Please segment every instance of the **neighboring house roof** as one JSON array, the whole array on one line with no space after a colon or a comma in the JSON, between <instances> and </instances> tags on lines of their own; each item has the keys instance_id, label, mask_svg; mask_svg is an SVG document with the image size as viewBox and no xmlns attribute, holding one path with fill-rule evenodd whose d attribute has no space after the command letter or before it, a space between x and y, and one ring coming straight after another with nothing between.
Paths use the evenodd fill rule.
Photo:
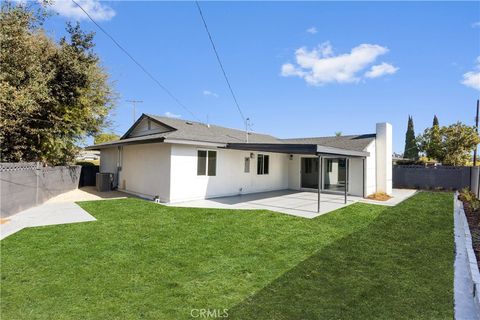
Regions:
<instances>
[{"instance_id":1,"label":"neighboring house roof","mask_svg":"<svg viewBox=\"0 0 480 320\"><path fill-rule=\"evenodd\" d=\"M352 135L338 136L322 137L302 138L282 139L283 143L302 144L312 144L349 150L360 151L364 151L371 142L375 140L376 134L364 134L362 135Z\"/></svg>"},{"instance_id":2,"label":"neighboring house roof","mask_svg":"<svg viewBox=\"0 0 480 320\"><path fill-rule=\"evenodd\" d=\"M129 130L125 134L120 140L95 145L87 148L92 150L108 147L126 144L141 143L164 142L189 141L221 144L232 148L247 149L254 147L267 151L271 148L276 148L275 146L283 146L277 151L287 152L289 149L307 152L319 152L319 146L323 146L325 150L335 149L350 150L356 152L362 152L375 138L375 134L308 138L286 139L280 139L270 135L248 132L248 145L246 145L246 134L244 130L239 130L187 120L144 114L143 114ZM130 133L145 117L165 126L165 132L151 134L139 136L130 137Z\"/></svg>"}]
</instances>

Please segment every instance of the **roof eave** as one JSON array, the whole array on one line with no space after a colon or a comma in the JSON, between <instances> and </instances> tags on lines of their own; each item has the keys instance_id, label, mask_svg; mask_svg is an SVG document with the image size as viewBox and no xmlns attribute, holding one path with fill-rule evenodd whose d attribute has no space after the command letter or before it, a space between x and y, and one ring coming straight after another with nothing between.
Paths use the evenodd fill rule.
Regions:
<instances>
[{"instance_id":1,"label":"roof eave","mask_svg":"<svg viewBox=\"0 0 480 320\"><path fill-rule=\"evenodd\" d=\"M360 151L344 149L319 145L317 145L317 154L336 155L348 156L359 157L367 157L371 154L370 153L365 151Z\"/></svg>"},{"instance_id":2,"label":"roof eave","mask_svg":"<svg viewBox=\"0 0 480 320\"><path fill-rule=\"evenodd\" d=\"M108 148L134 144L144 144L155 143L164 142L165 138L163 137L157 137L155 138L146 139L126 140L119 140L112 142L104 143L85 147L84 149L87 150L99 150Z\"/></svg>"}]
</instances>

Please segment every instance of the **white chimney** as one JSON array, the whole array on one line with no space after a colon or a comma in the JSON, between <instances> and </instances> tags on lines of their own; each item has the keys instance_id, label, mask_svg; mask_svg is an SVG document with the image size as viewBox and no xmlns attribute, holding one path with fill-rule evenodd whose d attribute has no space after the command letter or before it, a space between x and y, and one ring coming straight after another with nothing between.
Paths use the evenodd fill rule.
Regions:
<instances>
[{"instance_id":1,"label":"white chimney","mask_svg":"<svg viewBox=\"0 0 480 320\"><path fill-rule=\"evenodd\" d=\"M376 165L377 171L376 178L377 192L383 192L392 195L392 150L392 125L389 123L376 123Z\"/></svg>"}]
</instances>

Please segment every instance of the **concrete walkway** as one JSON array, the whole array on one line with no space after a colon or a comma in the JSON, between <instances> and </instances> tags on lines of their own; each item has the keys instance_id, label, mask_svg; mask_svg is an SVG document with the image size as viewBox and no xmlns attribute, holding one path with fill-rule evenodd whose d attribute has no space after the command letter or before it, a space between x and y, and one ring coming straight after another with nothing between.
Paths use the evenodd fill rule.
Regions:
<instances>
[{"instance_id":1,"label":"concrete walkway","mask_svg":"<svg viewBox=\"0 0 480 320\"><path fill-rule=\"evenodd\" d=\"M0 239L3 239L25 228L52 225L95 221L96 219L74 202L81 201L101 200L126 198L130 196L119 191L99 192L93 187L85 187L80 189L76 189L62 194L50 199L43 204L18 213L9 217L2 219L6 222L0 225Z\"/></svg>"},{"instance_id":2,"label":"concrete walkway","mask_svg":"<svg viewBox=\"0 0 480 320\"><path fill-rule=\"evenodd\" d=\"M96 219L76 204L72 202L60 202L56 203L45 203L37 207L31 208L4 219L8 221L0 226L0 239L3 239L25 228L61 224L95 221Z\"/></svg>"}]
</instances>

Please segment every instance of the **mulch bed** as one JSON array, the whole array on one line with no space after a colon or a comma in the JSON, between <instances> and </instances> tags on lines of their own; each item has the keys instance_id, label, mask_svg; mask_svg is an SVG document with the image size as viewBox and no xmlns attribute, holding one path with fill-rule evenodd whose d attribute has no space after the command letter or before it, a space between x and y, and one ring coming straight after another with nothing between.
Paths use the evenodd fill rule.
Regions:
<instances>
[{"instance_id":1,"label":"mulch bed","mask_svg":"<svg viewBox=\"0 0 480 320\"><path fill-rule=\"evenodd\" d=\"M392 197L385 193L381 192L377 192L377 193L372 194L367 197L369 199L379 201L387 201L392 198Z\"/></svg>"},{"instance_id":2,"label":"mulch bed","mask_svg":"<svg viewBox=\"0 0 480 320\"><path fill-rule=\"evenodd\" d=\"M463 203L464 209L467 219L472 238L472 243L473 249L477 259L477 264L480 268L480 226L480 211L475 211L471 208L470 204L460 197L459 198Z\"/></svg>"}]
</instances>

